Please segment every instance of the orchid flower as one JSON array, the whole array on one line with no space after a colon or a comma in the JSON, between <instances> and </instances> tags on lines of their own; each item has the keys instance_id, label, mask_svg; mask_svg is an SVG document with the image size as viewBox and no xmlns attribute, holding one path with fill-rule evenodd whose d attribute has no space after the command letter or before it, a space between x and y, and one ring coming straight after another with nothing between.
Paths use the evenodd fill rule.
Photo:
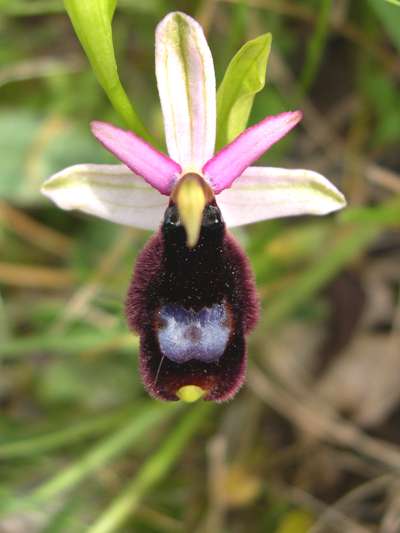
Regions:
<instances>
[{"instance_id":1,"label":"orchid flower","mask_svg":"<svg viewBox=\"0 0 400 533\"><path fill-rule=\"evenodd\" d=\"M344 196L325 178L314 171L250 166L270 147L289 132L302 118L301 111L291 111L268 117L245 130L221 150L214 154L216 131L216 102L215 77L212 57L200 24L180 11L165 16L156 29L156 73L169 157L134 133L103 122L92 122L93 135L124 164L120 165L77 164L56 174L44 183L42 192L63 209L77 209L118 223L157 231L139 255L126 301L126 314L129 326L140 335L140 369L145 386L151 395L164 400L195 399L201 396L208 400L222 401L233 397L243 383L247 359L246 336L255 325L258 314L258 300L248 260L227 228L279 217L307 214L323 215L345 206Z\"/></svg>"}]
</instances>

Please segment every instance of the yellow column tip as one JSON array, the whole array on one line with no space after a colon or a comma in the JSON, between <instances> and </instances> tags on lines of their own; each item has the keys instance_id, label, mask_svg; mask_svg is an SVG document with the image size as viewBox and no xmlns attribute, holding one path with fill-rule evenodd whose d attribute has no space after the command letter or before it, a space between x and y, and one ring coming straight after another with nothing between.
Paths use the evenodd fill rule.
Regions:
<instances>
[{"instance_id":1,"label":"yellow column tip","mask_svg":"<svg viewBox=\"0 0 400 533\"><path fill-rule=\"evenodd\" d=\"M187 237L187 246L192 248L197 244L200 234L203 212L206 202L205 192L201 182L201 178L195 174L186 174L181 180L176 192L176 202L178 209L180 218L185 229Z\"/></svg>"}]
</instances>

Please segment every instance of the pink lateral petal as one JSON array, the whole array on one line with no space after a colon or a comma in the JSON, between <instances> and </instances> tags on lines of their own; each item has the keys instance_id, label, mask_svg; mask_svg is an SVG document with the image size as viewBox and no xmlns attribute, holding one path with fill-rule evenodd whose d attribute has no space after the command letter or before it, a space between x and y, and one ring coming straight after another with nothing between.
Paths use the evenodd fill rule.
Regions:
<instances>
[{"instance_id":1,"label":"pink lateral petal","mask_svg":"<svg viewBox=\"0 0 400 533\"><path fill-rule=\"evenodd\" d=\"M169 195L178 176L182 171L180 165L156 149L132 132L117 127L111 124L98 121L91 122L91 129L93 134L100 143L130 169L137 174L143 177L147 182L161 193L165 195Z\"/></svg>"},{"instance_id":2,"label":"pink lateral petal","mask_svg":"<svg viewBox=\"0 0 400 533\"><path fill-rule=\"evenodd\" d=\"M248 128L233 141L222 149L211 159L204 165L203 172L206 178L211 184L215 193L217 194L231 186L234 180L240 176L244 171L248 167L257 160L275 143L287 134L302 118L302 111L295 111L293 112L285 112L277 115L269 116L253 126Z\"/></svg>"}]
</instances>

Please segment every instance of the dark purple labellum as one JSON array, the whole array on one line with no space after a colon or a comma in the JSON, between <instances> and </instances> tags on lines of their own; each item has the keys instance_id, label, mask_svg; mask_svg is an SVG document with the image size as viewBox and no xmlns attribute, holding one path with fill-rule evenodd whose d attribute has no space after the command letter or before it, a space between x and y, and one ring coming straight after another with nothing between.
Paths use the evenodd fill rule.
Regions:
<instances>
[{"instance_id":1,"label":"dark purple labellum","mask_svg":"<svg viewBox=\"0 0 400 533\"><path fill-rule=\"evenodd\" d=\"M161 229L148 242L138 258L126 302L126 315L130 327L140 335L140 368L145 386L152 396L166 400L177 400L177 391L185 385L195 385L205 390L205 400L223 401L232 398L243 383L247 357L245 336L254 326L258 317L258 301L249 262L234 238L227 232L218 207L214 200L204 211L199 241L194 248L187 248L185 231L179 220L177 208L172 202L167 209Z\"/></svg>"}]
</instances>

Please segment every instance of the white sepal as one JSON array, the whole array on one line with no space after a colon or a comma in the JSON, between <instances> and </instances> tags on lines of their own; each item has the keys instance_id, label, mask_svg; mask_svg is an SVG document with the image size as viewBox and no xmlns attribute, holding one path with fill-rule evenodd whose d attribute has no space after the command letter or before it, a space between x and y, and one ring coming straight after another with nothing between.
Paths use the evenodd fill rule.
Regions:
<instances>
[{"instance_id":1,"label":"white sepal","mask_svg":"<svg viewBox=\"0 0 400 533\"><path fill-rule=\"evenodd\" d=\"M249 167L233 184L231 188L223 190L216 198L224 219L228 227L234 227L259 221L283 217L309 214L314 215L324 215L342 208L347 204L343 195L335 186L319 173L308 170L297 169L293 170L269 167Z\"/></svg>"},{"instance_id":2,"label":"white sepal","mask_svg":"<svg viewBox=\"0 0 400 533\"><path fill-rule=\"evenodd\" d=\"M119 224L145 229L155 230L160 226L164 212L168 204L168 197L162 195L139 176L135 175L125 165L111 165L79 164L67 168L49 178L42 186L41 192L48 197L61 208L67 210L79 210Z\"/></svg>"},{"instance_id":3,"label":"white sepal","mask_svg":"<svg viewBox=\"0 0 400 533\"><path fill-rule=\"evenodd\" d=\"M184 171L200 171L203 166L212 156L214 151L216 127L216 95L214 65L210 50L201 27L194 19L181 12L174 12L166 16L159 24L156 31L156 72L158 88L164 119L165 136L170 157L181 165Z\"/></svg>"}]
</instances>

